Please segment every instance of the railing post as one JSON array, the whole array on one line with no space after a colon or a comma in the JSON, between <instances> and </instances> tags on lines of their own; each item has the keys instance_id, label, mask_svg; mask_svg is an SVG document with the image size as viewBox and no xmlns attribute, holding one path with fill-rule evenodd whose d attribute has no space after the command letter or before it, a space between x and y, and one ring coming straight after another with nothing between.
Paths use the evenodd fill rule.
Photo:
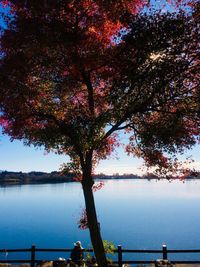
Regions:
<instances>
[{"instance_id":1,"label":"railing post","mask_svg":"<svg viewBox=\"0 0 200 267\"><path fill-rule=\"evenodd\" d=\"M162 247L163 256L163 260L167 260L167 247L168 246L164 245Z\"/></svg>"},{"instance_id":2,"label":"railing post","mask_svg":"<svg viewBox=\"0 0 200 267\"><path fill-rule=\"evenodd\" d=\"M35 267L35 252L36 246L33 244L31 248L31 267Z\"/></svg>"},{"instance_id":3,"label":"railing post","mask_svg":"<svg viewBox=\"0 0 200 267\"><path fill-rule=\"evenodd\" d=\"M122 267L122 246L120 245L118 245L118 266L121 267Z\"/></svg>"}]
</instances>

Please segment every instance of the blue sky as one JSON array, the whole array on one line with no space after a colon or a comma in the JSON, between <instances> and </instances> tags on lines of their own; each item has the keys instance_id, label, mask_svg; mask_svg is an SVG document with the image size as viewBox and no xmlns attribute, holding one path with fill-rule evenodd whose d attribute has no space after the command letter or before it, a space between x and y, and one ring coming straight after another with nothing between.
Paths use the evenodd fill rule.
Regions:
<instances>
[{"instance_id":1,"label":"blue sky","mask_svg":"<svg viewBox=\"0 0 200 267\"><path fill-rule=\"evenodd\" d=\"M23 142L15 140L16 141L11 142L8 136L3 135L1 131L0 138L0 170L21 171L27 172L32 171L41 171L50 172L55 170L59 170L60 166L65 162L69 161L69 157L65 156L56 155L53 153L46 154L43 148L39 148L24 146ZM113 157L108 160L102 161L99 165L97 169L98 173L102 172L107 174L120 173L120 174L127 173L137 173L141 171L138 169L142 164L142 160L135 159L131 157L126 156L122 148L118 149L117 158L113 156Z\"/></svg>"},{"instance_id":2,"label":"blue sky","mask_svg":"<svg viewBox=\"0 0 200 267\"><path fill-rule=\"evenodd\" d=\"M22 141L16 141L10 142L9 137L1 134L0 135L0 170L19 171L27 172L32 171L40 171L49 172L59 170L60 166L65 162L69 161L69 157L65 156L56 155L52 153L46 154L43 148L39 148L24 146ZM96 170L96 174L101 172L107 174L119 173L120 174L127 173L131 173L140 174L144 172L141 168L143 163L142 160L127 156L124 152L122 148L119 148L117 158L113 156L110 160L101 161L99 165ZM200 169L200 146L195 146L193 150L188 151L179 159L183 159L185 156L192 155L195 160L194 166ZM124 138L122 134L122 140Z\"/></svg>"}]
</instances>

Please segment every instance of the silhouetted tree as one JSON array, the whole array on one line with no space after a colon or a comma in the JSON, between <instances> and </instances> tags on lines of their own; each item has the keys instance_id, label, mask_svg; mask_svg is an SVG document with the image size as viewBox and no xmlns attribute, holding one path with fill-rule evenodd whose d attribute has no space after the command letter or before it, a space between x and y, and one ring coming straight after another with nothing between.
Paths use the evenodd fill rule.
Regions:
<instances>
[{"instance_id":1,"label":"silhouetted tree","mask_svg":"<svg viewBox=\"0 0 200 267\"><path fill-rule=\"evenodd\" d=\"M69 155L72 161L65 165L65 169L75 172L82 185L86 206L87 222L98 265L102 267L107 266L103 245L97 218L92 188L94 183L92 174L95 166L99 161L108 157L119 144L117 131L124 130L132 134L126 150L136 156L143 157L147 164L168 168L172 163L163 153L167 152L171 155L195 144L199 135L199 102L200 93L197 84L197 54L198 31L197 27L198 13L158 14L145 14L139 11L146 1L138 1L68 0L41 1L35 0L19 1L11 0L2 2L10 12L6 17L7 29L3 30L1 38L0 85L0 121L5 133L16 139L22 140L28 145L43 146L58 153Z\"/></svg>"}]
</instances>

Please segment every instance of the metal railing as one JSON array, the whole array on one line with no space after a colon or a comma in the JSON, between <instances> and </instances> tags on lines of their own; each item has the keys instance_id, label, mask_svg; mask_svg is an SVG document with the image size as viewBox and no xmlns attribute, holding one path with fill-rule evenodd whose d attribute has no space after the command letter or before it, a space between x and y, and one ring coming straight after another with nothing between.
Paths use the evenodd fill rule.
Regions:
<instances>
[{"instance_id":1,"label":"metal railing","mask_svg":"<svg viewBox=\"0 0 200 267\"><path fill-rule=\"evenodd\" d=\"M143 250L139 249L122 249L122 245L118 245L117 249L113 251L117 256L117 261L114 260L113 263L118 265L120 267L124 264L135 264L139 265L144 264L156 264L157 260L123 260L123 257L125 253L132 254L130 253L139 254L158 254L162 255L162 259L165 260L170 260L171 264L200 264L200 259L198 260L171 260L170 259L169 254L192 253L199 253L200 255L200 249L179 250L175 250L167 249L167 246L165 245L162 246L162 249L158 250L144 249ZM30 263L31 267L35 267L36 264L46 261L55 261L55 259L40 259L36 258L36 252L71 252L72 250L73 249L57 248L53 248L49 249L43 248L38 248L34 245L32 245L31 248L21 249L0 249L0 253L14 253L25 252L30 253L30 258L29 260L21 259L4 260L0 260L0 263ZM93 252L93 249L85 249L82 251L87 252Z\"/></svg>"}]
</instances>

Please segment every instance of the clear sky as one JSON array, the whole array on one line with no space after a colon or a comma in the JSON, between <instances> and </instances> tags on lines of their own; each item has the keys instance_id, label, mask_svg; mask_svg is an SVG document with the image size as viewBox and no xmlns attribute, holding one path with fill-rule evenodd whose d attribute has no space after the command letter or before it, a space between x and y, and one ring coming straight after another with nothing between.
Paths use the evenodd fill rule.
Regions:
<instances>
[{"instance_id":1,"label":"clear sky","mask_svg":"<svg viewBox=\"0 0 200 267\"><path fill-rule=\"evenodd\" d=\"M57 171L63 163L69 161L69 157L65 156L56 155L52 153L46 154L43 148L39 148L24 146L22 141L16 141L10 142L9 137L1 134L0 135L0 170L17 171L29 172L30 171L42 171L46 172ZM143 163L142 160L127 156L124 152L122 148L119 148L117 158L113 156L113 158L101 162L97 168L95 173L99 173L101 172L107 174L120 173L118 174L129 173L141 174L142 170L141 168ZM195 167L200 168L200 146L196 147L192 150L184 154L186 155L192 155L196 162L194 163Z\"/></svg>"},{"instance_id":2,"label":"clear sky","mask_svg":"<svg viewBox=\"0 0 200 267\"><path fill-rule=\"evenodd\" d=\"M43 148L39 148L24 146L22 141L16 141L11 142L8 136L3 135L1 131L0 138L0 170L21 171L27 172L32 171L41 171L50 172L55 170L59 170L60 166L65 162L69 161L69 157L65 156L56 155L52 153L46 154ZM97 169L98 173L102 172L107 174L120 173L120 174L127 173L137 173L141 170L138 169L142 164L142 160L134 159L125 155L122 148L118 149L117 158L113 156L113 157L108 160L102 161L99 165Z\"/></svg>"}]
</instances>

